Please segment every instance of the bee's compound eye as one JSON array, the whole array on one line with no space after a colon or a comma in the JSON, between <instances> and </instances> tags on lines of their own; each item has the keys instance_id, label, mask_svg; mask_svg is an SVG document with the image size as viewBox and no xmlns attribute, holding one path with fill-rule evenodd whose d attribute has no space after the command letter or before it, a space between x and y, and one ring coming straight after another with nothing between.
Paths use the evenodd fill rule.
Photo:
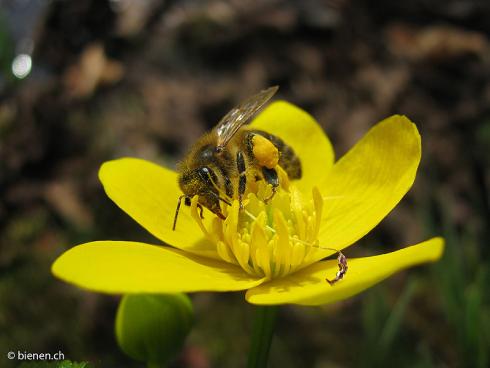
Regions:
<instances>
[{"instance_id":1,"label":"bee's compound eye","mask_svg":"<svg viewBox=\"0 0 490 368\"><path fill-rule=\"evenodd\" d=\"M190 206L191 204L191 198L189 197L185 197L184 202L184 203L186 206Z\"/></svg>"},{"instance_id":2,"label":"bee's compound eye","mask_svg":"<svg viewBox=\"0 0 490 368\"><path fill-rule=\"evenodd\" d=\"M210 169L207 167L202 167L197 170L198 171L198 175L202 178L206 180L207 180L210 174Z\"/></svg>"}]
</instances>

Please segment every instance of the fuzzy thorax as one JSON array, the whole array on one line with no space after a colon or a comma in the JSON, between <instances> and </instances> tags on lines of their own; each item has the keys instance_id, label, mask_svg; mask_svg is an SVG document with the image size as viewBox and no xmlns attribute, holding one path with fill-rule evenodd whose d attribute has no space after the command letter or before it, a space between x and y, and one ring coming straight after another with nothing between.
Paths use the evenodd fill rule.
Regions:
<instances>
[{"instance_id":1,"label":"fuzzy thorax","mask_svg":"<svg viewBox=\"0 0 490 368\"><path fill-rule=\"evenodd\" d=\"M225 221L215 217L206 228L197 211L197 196L191 201L191 213L206 237L215 244L219 255L224 261L238 265L249 274L271 279L284 276L300 269L314 262L313 256L319 251L318 236L322 214L323 199L318 189L314 186L311 198L305 198L294 185L289 184L287 188L280 188L271 200L266 203L261 198L266 198L270 187L260 182L257 193L248 193L241 210L238 201L234 199L231 206L223 206L223 212L226 216Z\"/></svg>"}]
</instances>

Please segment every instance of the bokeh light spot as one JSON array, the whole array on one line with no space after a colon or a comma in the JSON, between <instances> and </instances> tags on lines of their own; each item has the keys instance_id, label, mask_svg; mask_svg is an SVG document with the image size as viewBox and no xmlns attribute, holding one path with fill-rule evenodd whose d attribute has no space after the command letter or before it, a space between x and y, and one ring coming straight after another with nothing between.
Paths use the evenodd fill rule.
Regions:
<instances>
[{"instance_id":1,"label":"bokeh light spot","mask_svg":"<svg viewBox=\"0 0 490 368\"><path fill-rule=\"evenodd\" d=\"M12 72L14 76L20 79L22 79L26 77L30 72L32 67L32 60L30 55L26 54L18 54L14 59L12 63Z\"/></svg>"}]
</instances>

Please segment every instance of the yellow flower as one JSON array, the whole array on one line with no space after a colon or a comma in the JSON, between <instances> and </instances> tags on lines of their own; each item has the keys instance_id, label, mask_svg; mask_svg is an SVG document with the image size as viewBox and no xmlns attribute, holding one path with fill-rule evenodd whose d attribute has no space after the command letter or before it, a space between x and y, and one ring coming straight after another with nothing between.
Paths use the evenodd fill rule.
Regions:
<instances>
[{"instance_id":1,"label":"yellow flower","mask_svg":"<svg viewBox=\"0 0 490 368\"><path fill-rule=\"evenodd\" d=\"M181 208L176 230L172 232L172 223L177 199L181 193L177 183L177 173L141 159L127 158L103 163L99 175L108 196L122 209L157 238L173 247L125 241L100 241L79 245L62 254L52 266L52 272L61 279L87 289L108 293L162 293L246 290L246 300L251 303L268 305L290 303L306 305L324 304L351 297L403 268L439 259L445 246L442 238L436 238L386 254L348 260L349 269L344 278L332 287L325 279L334 277L337 271L337 260L323 260L357 241L379 223L403 197L413 183L421 154L420 136L414 124L403 116L392 116L373 127L346 155L336 162L330 142L319 126L309 114L286 102L275 102L263 111L252 123L252 127L265 130L280 137L294 149L302 161L303 177L278 192L267 205L254 194L249 194L244 203L246 208L240 211L237 201L225 210L228 217L223 221L206 210L202 222L196 212L196 198L190 208Z\"/></svg>"}]
</instances>

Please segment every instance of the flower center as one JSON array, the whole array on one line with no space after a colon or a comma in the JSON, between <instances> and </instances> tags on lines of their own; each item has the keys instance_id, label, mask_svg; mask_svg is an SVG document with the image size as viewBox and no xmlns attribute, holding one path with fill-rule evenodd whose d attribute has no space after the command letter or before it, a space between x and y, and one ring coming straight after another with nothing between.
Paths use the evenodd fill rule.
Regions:
<instances>
[{"instance_id":1,"label":"flower center","mask_svg":"<svg viewBox=\"0 0 490 368\"><path fill-rule=\"evenodd\" d=\"M215 217L206 228L198 213L197 206L197 196L192 199L191 206L191 213L206 237L216 245L218 254L224 261L238 265L250 274L271 279L284 276L300 269L314 262L313 256L319 251L318 236L322 213L323 199L318 189L314 186L311 198L305 199L302 194L294 185L287 183L287 188L279 188L272 199L266 203L262 198L267 198L271 188L262 182L258 182L257 191L248 193L243 202L243 209L241 209L238 200L233 200L231 206L223 206L223 212L226 216L225 221Z\"/></svg>"}]
</instances>

